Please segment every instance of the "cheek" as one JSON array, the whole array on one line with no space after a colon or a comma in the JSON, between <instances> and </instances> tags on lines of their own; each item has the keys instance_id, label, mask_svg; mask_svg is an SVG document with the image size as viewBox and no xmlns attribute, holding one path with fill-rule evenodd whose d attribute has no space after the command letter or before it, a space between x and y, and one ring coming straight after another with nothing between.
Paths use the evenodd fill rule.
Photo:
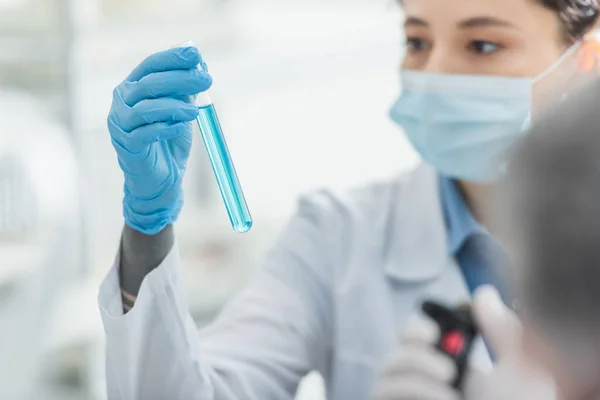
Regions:
<instances>
[{"instance_id":1,"label":"cheek","mask_svg":"<svg viewBox=\"0 0 600 400\"><path fill-rule=\"evenodd\" d=\"M554 52L550 53L537 51L524 45L518 45L513 47L508 47L501 51L493 57L491 64L496 71L498 75L518 77L528 77L533 78L544 72L559 56L555 56Z\"/></svg>"},{"instance_id":2,"label":"cheek","mask_svg":"<svg viewBox=\"0 0 600 400\"><path fill-rule=\"evenodd\" d=\"M404 55L400 67L401 69L416 70L422 70L426 68L433 52L431 51L410 52L407 50Z\"/></svg>"}]
</instances>

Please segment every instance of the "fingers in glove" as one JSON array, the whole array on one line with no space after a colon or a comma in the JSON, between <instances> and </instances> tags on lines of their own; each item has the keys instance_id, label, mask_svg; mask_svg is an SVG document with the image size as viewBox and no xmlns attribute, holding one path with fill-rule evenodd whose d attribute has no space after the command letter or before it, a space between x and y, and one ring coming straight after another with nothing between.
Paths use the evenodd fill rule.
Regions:
<instances>
[{"instance_id":1,"label":"fingers in glove","mask_svg":"<svg viewBox=\"0 0 600 400\"><path fill-rule=\"evenodd\" d=\"M461 398L458 392L449 385L428 378L417 374L410 374L408 375L400 376L393 379L387 379L381 382L373 396L373 400L458 400Z\"/></svg>"},{"instance_id":2,"label":"fingers in glove","mask_svg":"<svg viewBox=\"0 0 600 400\"><path fill-rule=\"evenodd\" d=\"M444 383L449 384L455 379L457 372L456 366L450 358L441 352L430 346L404 346L395 357L391 359L384 371L384 376L388 377L397 375L418 374L432 380Z\"/></svg>"},{"instance_id":3,"label":"fingers in glove","mask_svg":"<svg viewBox=\"0 0 600 400\"><path fill-rule=\"evenodd\" d=\"M196 68L199 65L205 65L197 48L192 45L187 47L177 47L150 55L135 68L125 80L129 82L136 82L149 75L155 73L176 70L187 70Z\"/></svg>"},{"instance_id":4,"label":"fingers in glove","mask_svg":"<svg viewBox=\"0 0 600 400\"><path fill-rule=\"evenodd\" d=\"M431 319L417 316L413 316L408 322L401 335L401 342L405 344L417 344L433 346L437 343L441 335L440 329L437 323Z\"/></svg>"},{"instance_id":5,"label":"fingers in glove","mask_svg":"<svg viewBox=\"0 0 600 400\"><path fill-rule=\"evenodd\" d=\"M184 122L191 121L197 117L198 113L198 107L188 102L171 98L154 99L142 100L134 106L130 107L123 104L115 107L113 111L109 116L123 131L130 132L144 125L151 124L157 122Z\"/></svg>"},{"instance_id":6,"label":"fingers in glove","mask_svg":"<svg viewBox=\"0 0 600 400\"><path fill-rule=\"evenodd\" d=\"M122 99L123 103L131 107L145 99L154 99L163 97L192 96L209 89L212 85L212 78L207 72L195 69L189 70L181 70L161 72L154 73L146 76L139 81L133 82L122 82L115 90L113 99L118 98Z\"/></svg>"},{"instance_id":7,"label":"fingers in glove","mask_svg":"<svg viewBox=\"0 0 600 400\"><path fill-rule=\"evenodd\" d=\"M174 139L187 131L188 127L186 122L158 122L142 126L129 133L122 131L112 137L113 144L118 154L126 154L130 155L142 152L151 144L158 141ZM110 128L116 130L121 129L115 126Z\"/></svg>"},{"instance_id":8,"label":"fingers in glove","mask_svg":"<svg viewBox=\"0 0 600 400\"><path fill-rule=\"evenodd\" d=\"M501 299L496 289L492 286L486 285L478 289L474 294L473 307L474 316L482 335L495 355L500 359L510 355L517 350L522 332L522 327L515 313L506 306Z\"/></svg>"}]
</instances>

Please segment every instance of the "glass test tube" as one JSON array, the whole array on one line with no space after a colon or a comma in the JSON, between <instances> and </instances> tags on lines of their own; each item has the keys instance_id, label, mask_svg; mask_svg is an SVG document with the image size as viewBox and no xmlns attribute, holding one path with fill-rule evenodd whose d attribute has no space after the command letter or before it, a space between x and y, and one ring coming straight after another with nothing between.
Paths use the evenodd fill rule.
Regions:
<instances>
[{"instance_id":1,"label":"glass test tube","mask_svg":"<svg viewBox=\"0 0 600 400\"><path fill-rule=\"evenodd\" d=\"M252 226L252 219L232 160L217 115L214 105L208 92L199 93L196 99L196 104L199 110L199 114L196 119L214 174L232 226L235 231L241 233L249 231Z\"/></svg>"}]
</instances>

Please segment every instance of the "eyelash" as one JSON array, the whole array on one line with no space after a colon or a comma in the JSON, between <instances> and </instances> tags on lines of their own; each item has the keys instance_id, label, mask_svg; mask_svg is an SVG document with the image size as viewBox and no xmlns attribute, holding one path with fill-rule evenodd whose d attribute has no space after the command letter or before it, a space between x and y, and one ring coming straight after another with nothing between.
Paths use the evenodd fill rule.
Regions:
<instances>
[{"instance_id":1,"label":"eyelash","mask_svg":"<svg viewBox=\"0 0 600 400\"><path fill-rule=\"evenodd\" d=\"M482 40L471 40L467 46L467 50L475 54L480 55L487 55L492 54L503 48L501 44L490 41ZM420 52L428 50L429 44L423 39L418 37L412 36L406 37L406 46L409 52ZM487 52L478 50L476 48L480 45L490 45L494 46L493 50Z\"/></svg>"},{"instance_id":2,"label":"eyelash","mask_svg":"<svg viewBox=\"0 0 600 400\"><path fill-rule=\"evenodd\" d=\"M471 51L476 54L483 55L488 55L496 52L501 49L502 49L502 46L498 43L493 42L484 40L474 40L470 42L468 46L467 46L469 51ZM488 52L484 52L476 50L477 45L482 45L480 44L487 45L489 44L495 47L494 48L493 50Z\"/></svg>"},{"instance_id":3,"label":"eyelash","mask_svg":"<svg viewBox=\"0 0 600 400\"><path fill-rule=\"evenodd\" d=\"M427 46L427 45L426 41L421 38L413 36L411 38L410 36L406 38L406 46L408 51L411 52L420 52L426 50L424 49L419 49L415 47L418 47L414 44L420 43L419 44Z\"/></svg>"}]
</instances>

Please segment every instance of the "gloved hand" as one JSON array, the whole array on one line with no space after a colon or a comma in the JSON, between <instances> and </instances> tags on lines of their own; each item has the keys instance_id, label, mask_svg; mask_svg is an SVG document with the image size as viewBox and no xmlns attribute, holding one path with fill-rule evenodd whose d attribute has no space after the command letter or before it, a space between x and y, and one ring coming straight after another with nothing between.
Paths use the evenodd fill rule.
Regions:
<instances>
[{"instance_id":1,"label":"gloved hand","mask_svg":"<svg viewBox=\"0 0 600 400\"><path fill-rule=\"evenodd\" d=\"M521 349L522 327L516 315L504 305L496 289L490 286L484 286L476 291L473 301L473 311L475 319L481 332L497 359L493 370L487 373L483 373L471 370L465 383L464 400L555 400L557 396L554 383L548 374L539 367L527 361Z\"/></svg>"},{"instance_id":2,"label":"gloved hand","mask_svg":"<svg viewBox=\"0 0 600 400\"><path fill-rule=\"evenodd\" d=\"M179 47L154 54L145 59L123 82L114 89L112 106L108 118L108 127L112 143L116 151L119 164L124 174L124 187L123 210L125 221L132 228L146 234L156 234L177 219L183 204L182 182L192 142L192 122L199 113L191 97L210 88L212 81L196 47ZM201 64L202 70L196 67Z\"/></svg>"},{"instance_id":3,"label":"gloved hand","mask_svg":"<svg viewBox=\"0 0 600 400\"><path fill-rule=\"evenodd\" d=\"M401 346L396 354L384 369L380 379L376 386L372 400L457 400L461 398L459 393L451 385L457 373L456 366L452 360L434 347L439 339L441 333L436 323L428 319L419 320L415 319L409 322L401 338Z\"/></svg>"}]
</instances>

